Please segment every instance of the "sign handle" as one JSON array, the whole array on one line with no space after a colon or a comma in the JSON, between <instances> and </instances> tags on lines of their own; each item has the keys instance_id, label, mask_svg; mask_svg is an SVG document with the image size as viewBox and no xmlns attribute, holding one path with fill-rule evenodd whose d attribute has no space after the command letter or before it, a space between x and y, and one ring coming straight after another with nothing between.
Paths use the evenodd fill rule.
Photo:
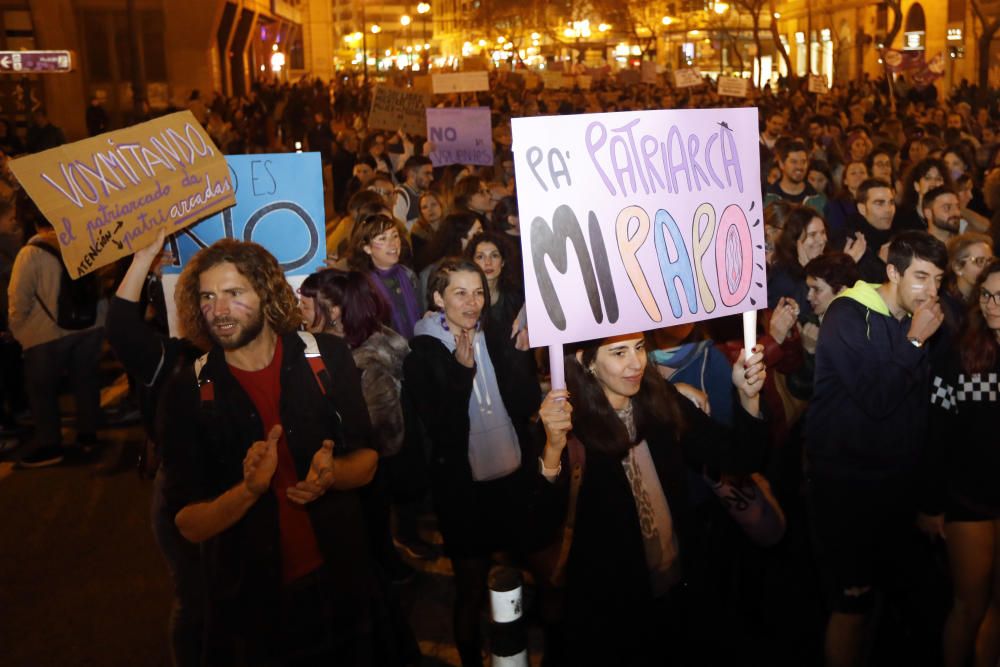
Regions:
<instances>
[{"instance_id":1,"label":"sign handle","mask_svg":"<svg viewBox=\"0 0 1000 667\"><path fill-rule=\"evenodd\" d=\"M743 336L744 342L745 358L749 359L752 354L752 351L756 343L757 337L756 327L757 323L757 310L743 312Z\"/></svg>"},{"instance_id":2,"label":"sign handle","mask_svg":"<svg viewBox=\"0 0 1000 667\"><path fill-rule=\"evenodd\" d=\"M549 354L550 376L551 390L566 389L564 370L564 358L563 345L559 343L548 345Z\"/></svg>"}]
</instances>

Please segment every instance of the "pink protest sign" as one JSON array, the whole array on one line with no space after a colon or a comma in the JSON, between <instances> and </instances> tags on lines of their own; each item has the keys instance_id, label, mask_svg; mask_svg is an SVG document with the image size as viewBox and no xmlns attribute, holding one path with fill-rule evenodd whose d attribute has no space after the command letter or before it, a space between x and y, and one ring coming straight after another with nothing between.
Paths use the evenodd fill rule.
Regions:
<instances>
[{"instance_id":1,"label":"pink protest sign","mask_svg":"<svg viewBox=\"0 0 1000 667\"><path fill-rule=\"evenodd\" d=\"M760 184L757 109L667 110L512 119L529 334L532 346L552 345L641 331L757 310L766 304L763 210Z\"/></svg>"},{"instance_id":2,"label":"pink protest sign","mask_svg":"<svg viewBox=\"0 0 1000 667\"><path fill-rule=\"evenodd\" d=\"M456 164L491 165L494 159L491 120L491 111L489 107L468 107L466 108L430 108L426 109L427 125L427 135L434 148L430 155L434 167Z\"/></svg>"}]
</instances>

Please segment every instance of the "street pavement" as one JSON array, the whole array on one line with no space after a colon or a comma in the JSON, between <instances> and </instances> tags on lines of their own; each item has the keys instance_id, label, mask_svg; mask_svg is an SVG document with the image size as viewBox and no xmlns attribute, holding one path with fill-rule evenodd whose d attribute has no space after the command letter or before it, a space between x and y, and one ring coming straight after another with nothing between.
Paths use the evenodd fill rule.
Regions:
<instances>
[{"instance_id":1,"label":"street pavement","mask_svg":"<svg viewBox=\"0 0 1000 667\"><path fill-rule=\"evenodd\" d=\"M167 569L154 543L149 516L151 482L141 480L133 469L108 476L97 475L94 465L67 465L31 470L16 470L9 460L0 462L0 505L4 518L0 527L0 664L4 667L165 667L169 665L166 631L171 595ZM459 665L457 653L450 642L452 592L450 563L441 557L432 563L410 562L420 569L414 580L404 585L401 597L425 657L424 665ZM109 444L139 443L143 434L139 426L103 430L99 436ZM440 540L428 523L426 538Z\"/></svg>"}]
</instances>

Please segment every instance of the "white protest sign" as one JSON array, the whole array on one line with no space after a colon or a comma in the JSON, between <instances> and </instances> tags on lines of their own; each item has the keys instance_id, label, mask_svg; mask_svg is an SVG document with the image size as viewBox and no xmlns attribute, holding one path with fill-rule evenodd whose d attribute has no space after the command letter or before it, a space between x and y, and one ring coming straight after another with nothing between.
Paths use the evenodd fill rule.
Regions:
<instances>
[{"instance_id":1,"label":"white protest sign","mask_svg":"<svg viewBox=\"0 0 1000 667\"><path fill-rule=\"evenodd\" d=\"M473 71L471 72L463 72L443 74L436 74L432 76L433 93L440 94L485 91L489 91L489 80L487 71Z\"/></svg>"},{"instance_id":2,"label":"white protest sign","mask_svg":"<svg viewBox=\"0 0 1000 667\"><path fill-rule=\"evenodd\" d=\"M658 82L657 71L657 66L655 62L651 61L642 61L640 68L640 83L656 84Z\"/></svg>"},{"instance_id":3,"label":"white protest sign","mask_svg":"<svg viewBox=\"0 0 1000 667\"><path fill-rule=\"evenodd\" d=\"M696 87L702 85L703 81L700 71L694 67L674 70L674 79L676 88Z\"/></svg>"},{"instance_id":4,"label":"white protest sign","mask_svg":"<svg viewBox=\"0 0 1000 667\"><path fill-rule=\"evenodd\" d=\"M756 310L767 302L757 109L740 109L663 110L512 119L513 149L517 174L526 303L531 346L554 345L635 332Z\"/></svg>"},{"instance_id":5,"label":"white protest sign","mask_svg":"<svg viewBox=\"0 0 1000 667\"><path fill-rule=\"evenodd\" d=\"M721 96L728 96L742 98L746 98L749 94L749 80L741 77L735 77L719 76L717 84L717 93Z\"/></svg>"},{"instance_id":6,"label":"white protest sign","mask_svg":"<svg viewBox=\"0 0 1000 667\"><path fill-rule=\"evenodd\" d=\"M827 94L829 91L826 78L821 75L810 75L808 78L808 91L812 93L823 95Z\"/></svg>"}]
</instances>

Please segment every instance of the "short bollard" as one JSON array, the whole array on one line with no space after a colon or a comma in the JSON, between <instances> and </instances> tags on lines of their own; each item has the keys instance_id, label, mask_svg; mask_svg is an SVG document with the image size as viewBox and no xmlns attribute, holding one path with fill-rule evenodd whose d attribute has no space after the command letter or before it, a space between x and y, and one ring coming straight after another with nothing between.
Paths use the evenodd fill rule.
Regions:
<instances>
[{"instance_id":1,"label":"short bollard","mask_svg":"<svg viewBox=\"0 0 1000 667\"><path fill-rule=\"evenodd\" d=\"M521 574L518 570L506 567L497 567L490 573L489 586L492 615L491 628L492 667L528 667L527 635L523 619L522 594L523 582Z\"/></svg>"}]
</instances>

